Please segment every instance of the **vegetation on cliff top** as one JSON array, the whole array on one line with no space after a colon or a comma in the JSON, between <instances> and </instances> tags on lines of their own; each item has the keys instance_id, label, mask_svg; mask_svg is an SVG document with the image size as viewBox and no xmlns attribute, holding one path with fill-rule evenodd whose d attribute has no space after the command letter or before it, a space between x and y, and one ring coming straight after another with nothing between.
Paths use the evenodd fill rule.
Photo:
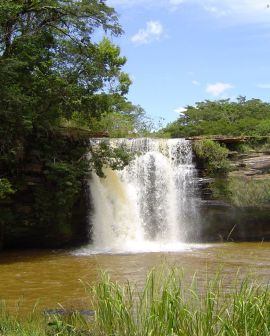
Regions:
<instances>
[{"instance_id":1,"label":"vegetation on cliff top","mask_svg":"<svg viewBox=\"0 0 270 336\"><path fill-rule=\"evenodd\" d=\"M185 111L181 113L177 120L167 125L160 133L171 137L184 137L204 135L214 135L237 136L245 135L256 136L266 136L270 134L270 103L263 102L258 99L253 99L247 100L245 97L239 96L236 101L231 101L230 99L226 99L215 101L206 100L206 101L196 103L195 106L187 106Z\"/></svg>"},{"instance_id":2,"label":"vegetation on cliff top","mask_svg":"<svg viewBox=\"0 0 270 336\"><path fill-rule=\"evenodd\" d=\"M225 147L214 141L209 139L202 139L204 140L194 141L193 146L194 151L206 172L206 173L210 175L217 174L224 174L228 172L229 168L229 163L228 156L229 150Z\"/></svg>"}]
</instances>

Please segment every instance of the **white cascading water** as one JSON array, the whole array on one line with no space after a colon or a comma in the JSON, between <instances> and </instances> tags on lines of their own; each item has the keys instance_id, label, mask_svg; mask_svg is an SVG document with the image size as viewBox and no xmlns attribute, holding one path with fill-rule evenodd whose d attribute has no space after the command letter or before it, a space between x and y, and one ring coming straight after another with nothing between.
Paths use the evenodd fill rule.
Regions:
<instances>
[{"instance_id":1,"label":"white cascading water","mask_svg":"<svg viewBox=\"0 0 270 336\"><path fill-rule=\"evenodd\" d=\"M194 195L194 179L196 175L194 166L192 162L192 150L190 141L182 139L157 139L141 138L139 139L116 139L108 140L111 146L124 146L129 151L136 153L135 157L125 169L118 171L107 168L103 168L106 178L99 178L94 172L89 182L92 201L94 210L90 217L92 243L84 251L90 253L111 253L154 251L173 251L185 248L187 240L187 236L191 231L192 223L196 215L196 203Z\"/></svg>"}]
</instances>

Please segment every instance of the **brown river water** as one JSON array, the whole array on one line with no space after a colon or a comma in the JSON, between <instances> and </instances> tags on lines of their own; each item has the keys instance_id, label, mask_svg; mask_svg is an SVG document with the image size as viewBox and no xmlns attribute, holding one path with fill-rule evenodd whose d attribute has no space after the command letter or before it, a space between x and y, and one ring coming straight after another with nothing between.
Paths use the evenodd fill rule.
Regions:
<instances>
[{"instance_id":1,"label":"brown river water","mask_svg":"<svg viewBox=\"0 0 270 336\"><path fill-rule=\"evenodd\" d=\"M180 252L166 253L108 254L92 255L81 255L72 251L45 251L37 250L4 252L0 254L0 300L4 300L9 308L13 310L19 304L21 312L31 311L38 301L38 308L43 309L59 308L59 303L67 308L81 309L89 307L89 295L86 291L83 283L93 284L97 282L102 271L108 272L113 279L123 282L128 280L141 286L149 270L164 263L183 269L188 282L195 272L201 281L214 274L221 268L224 277L226 286L230 287L236 276L241 277L247 274L255 276L263 283L268 283L270 279L270 243L226 243L218 244L194 246Z\"/></svg>"}]
</instances>

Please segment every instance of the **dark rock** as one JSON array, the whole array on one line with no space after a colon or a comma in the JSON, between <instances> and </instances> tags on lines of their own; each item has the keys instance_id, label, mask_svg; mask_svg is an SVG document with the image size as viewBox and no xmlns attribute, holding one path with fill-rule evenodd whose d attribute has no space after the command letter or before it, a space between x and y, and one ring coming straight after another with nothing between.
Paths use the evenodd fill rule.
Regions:
<instances>
[{"instance_id":1,"label":"dark rock","mask_svg":"<svg viewBox=\"0 0 270 336\"><path fill-rule=\"evenodd\" d=\"M88 317L96 315L94 310L85 310L87 309L81 310L77 310L71 309L73 310L67 309L46 309L45 311L44 309L44 314L47 315L62 315L62 316L75 314L79 314L83 316L88 316Z\"/></svg>"},{"instance_id":2,"label":"dark rock","mask_svg":"<svg viewBox=\"0 0 270 336\"><path fill-rule=\"evenodd\" d=\"M236 151L229 151L228 156L230 158L232 158L238 155L238 152Z\"/></svg>"},{"instance_id":3,"label":"dark rock","mask_svg":"<svg viewBox=\"0 0 270 336\"><path fill-rule=\"evenodd\" d=\"M246 171L245 170L244 175L249 176L253 176L259 174L263 173L262 172L257 170L249 170L251 171Z\"/></svg>"}]
</instances>

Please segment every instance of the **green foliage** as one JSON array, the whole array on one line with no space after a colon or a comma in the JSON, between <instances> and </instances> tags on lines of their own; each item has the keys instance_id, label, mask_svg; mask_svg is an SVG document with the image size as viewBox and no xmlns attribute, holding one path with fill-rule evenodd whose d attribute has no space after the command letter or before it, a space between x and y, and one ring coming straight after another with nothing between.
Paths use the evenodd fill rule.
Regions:
<instances>
[{"instance_id":1,"label":"green foliage","mask_svg":"<svg viewBox=\"0 0 270 336\"><path fill-rule=\"evenodd\" d=\"M207 139L202 140L198 140L193 143L193 148L197 156L203 164L205 169L208 174L222 174L228 172L229 168L228 152L229 152L227 148L222 146L218 143L214 141Z\"/></svg>"},{"instance_id":2,"label":"green foliage","mask_svg":"<svg viewBox=\"0 0 270 336\"><path fill-rule=\"evenodd\" d=\"M107 113L103 115L102 116L99 120L95 119L93 120L92 125L92 129L94 129L97 133L106 131L105 132L112 138L120 138L133 135L134 129L134 122L133 118L127 115L124 115L118 112L113 112L109 114L107 114Z\"/></svg>"},{"instance_id":3,"label":"green foliage","mask_svg":"<svg viewBox=\"0 0 270 336\"><path fill-rule=\"evenodd\" d=\"M269 136L270 132L270 119L266 120L264 120L260 121L256 127L257 130L260 135L264 135Z\"/></svg>"},{"instance_id":4,"label":"green foliage","mask_svg":"<svg viewBox=\"0 0 270 336\"><path fill-rule=\"evenodd\" d=\"M45 174L46 182L38 188L36 188L35 195L35 202L34 206L40 225L44 224L49 226L53 223L58 227L60 227L63 233L69 234L69 225L74 205L82 189L82 180L86 175L88 170L83 160L80 164L65 162L48 163L44 172Z\"/></svg>"},{"instance_id":5,"label":"green foliage","mask_svg":"<svg viewBox=\"0 0 270 336\"><path fill-rule=\"evenodd\" d=\"M263 207L266 205L270 205L270 180L259 180L242 178L242 179L237 178L233 178L229 180L228 188L230 195L230 199L233 205L240 207Z\"/></svg>"},{"instance_id":6,"label":"green foliage","mask_svg":"<svg viewBox=\"0 0 270 336\"><path fill-rule=\"evenodd\" d=\"M83 128L89 130L94 137L98 137L105 134L111 138L120 138L144 136L152 131L152 124L150 119L145 115L145 111L139 106L134 105L127 101L115 97L114 103L118 106L113 105L112 98L111 96L109 100L107 96L107 105L103 107L103 111L99 116L83 115L77 112L73 112L70 120L62 119L62 125L70 127L70 126ZM102 102L100 102L100 106L102 106Z\"/></svg>"},{"instance_id":7,"label":"green foliage","mask_svg":"<svg viewBox=\"0 0 270 336\"><path fill-rule=\"evenodd\" d=\"M261 145L260 150L262 151L269 152L270 150L270 138L268 138L267 141L266 141Z\"/></svg>"},{"instance_id":8,"label":"green foliage","mask_svg":"<svg viewBox=\"0 0 270 336\"><path fill-rule=\"evenodd\" d=\"M0 200L1 200L7 197L7 196L15 193L15 191L12 186L9 180L5 178L1 178L3 179L0 179Z\"/></svg>"},{"instance_id":9,"label":"green foliage","mask_svg":"<svg viewBox=\"0 0 270 336\"><path fill-rule=\"evenodd\" d=\"M122 32L115 11L102 1L45 0L41 1L29 0L2 0L0 7L0 123L0 156L1 160L9 163L18 161L26 139L37 128L50 129L60 124L62 119L71 120L74 114L82 119L90 121L94 118L98 120L104 115L114 112L125 115L125 111L120 107L126 104L130 104L125 97L131 82L127 74L121 70L127 59L120 55L120 48L112 43L107 37L96 42L94 38L95 32L102 30L117 36Z\"/></svg>"},{"instance_id":10,"label":"green foliage","mask_svg":"<svg viewBox=\"0 0 270 336\"><path fill-rule=\"evenodd\" d=\"M245 177L232 177L225 179L217 179L209 185L215 199L219 199L224 200L234 206L242 208L248 207L261 208L266 207L270 205L270 180L266 178L257 179Z\"/></svg>"},{"instance_id":11,"label":"green foliage","mask_svg":"<svg viewBox=\"0 0 270 336\"><path fill-rule=\"evenodd\" d=\"M27 315L23 314L21 315L19 309L16 314L9 312L2 302L0 309L0 336L90 336L90 323L77 313L68 313L63 316L56 315L46 316L34 309L33 312Z\"/></svg>"},{"instance_id":12,"label":"green foliage","mask_svg":"<svg viewBox=\"0 0 270 336\"><path fill-rule=\"evenodd\" d=\"M114 137L135 131L144 113L141 108L130 103L126 97L131 81L128 75L122 70L127 60L121 54L120 48L114 44L106 37L97 38L100 34L117 36L122 33L115 10L99 0L64 0L0 0L0 172L2 178L0 184L0 199L13 191L6 179L7 177L18 191L16 202L22 202L19 198L26 195L30 200L26 207L31 208L27 215L8 209L8 218L14 212L15 221L5 220L4 223L11 224L17 223L27 230L31 227L48 227L48 232L52 232L52 227L68 236L71 229L70 223L73 210L83 187L83 182L89 171L89 167L95 169L102 175L101 164L112 165L113 169L121 167L129 159L122 149L107 150L103 149L93 154L93 163L89 164L86 153L88 149L90 135L96 131L111 132ZM72 141L72 135L62 136L62 122L76 124L90 131L87 140ZM31 171L31 166L39 166L38 172ZM8 225L16 229L16 225Z\"/></svg>"},{"instance_id":13,"label":"green foliage","mask_svg":"<svg viewBox=\"0 0 270 336\"><path fill-rule=\"evenodd\" d=\"M238 136L242 135L261 136L269 135L270 131L270 104L257 99L246 100L246 98L239 96L236 102L233 102L228 99L215 101L211 101L207 100L203 102L196 103L195 106L187 106L186 109L176 121L169 124L162 131L171 135L171 137L181 137L203 135L234 135Z\"/></svg>"},{"instance_id":14,"label":"green foliage","mask_svg":"<svg viewBox=\"0 0 270 336\"><path fill-rule=\"evenodd\" d=\"M239 207L263 207L266 205L270 205L270 180L262 179L263 180L258 179L236 178L231 178L228 183L228 187L230 198L231 203Z\"/></svg>"},{"instance_id":15,"label":"green foliage","mask_svg":"<svg viewBox=\"0 0 270 336\"><path fill-rule=\"evenodd\" d=\"M196 287L197 276L195 276L190 286L186 285L181 272L177 269L165 270L161 273L155 270L150 273L142 290L138 291L129 284L125 286L112 281L106 274L100 283L95 286L91 293L94 297L94 305L96 312L96 328L93 335L146 336L150 335L161 336L167 335L174 336L209 336L244 335L248 336L263 335L268 335L270 330L269 308L270 296L269 288L253 283L246 279L235 283L235 287L229 292L223 281L223 277L218 275L212 280L207 280L204 289Z\"/></svg>"},{"instance_id":16,"label":"green foliage","mask_svg":"<svg viewBox=\"0 0 270 336\"><path fill-rule=\"evenodd\" d=\"M41 167L42 181L32 187L32 192L34 196L32 207L33 207L36 224L41 226L50 228L54 227L56 232L58 231L67 236L70 236L72 212L76 203L82 191L84 181L89 171L89 165L86 157L88 149L86 139L73 139L62 135L58 132L52 132L48 134L41 130L33 137L37 141L28 145L28 152L33 162L37 161Z\"/></svg>"},{"instance_id":17,"label":"green foliage","mask_svg":"<svg viewBox=\"0 0 270 336\"><path fill-rule=\"evenodd\" d=\"M105 177L103 170L103 168L109 167L115 170L120 170L124 168L133 158L132 154L129 153L124 146L117 147L113 148L104 142L100 142L97 146L92 147L91 152L90 164L92 169L96 172L99 177Z\"/></svg>"}]
</instances>

